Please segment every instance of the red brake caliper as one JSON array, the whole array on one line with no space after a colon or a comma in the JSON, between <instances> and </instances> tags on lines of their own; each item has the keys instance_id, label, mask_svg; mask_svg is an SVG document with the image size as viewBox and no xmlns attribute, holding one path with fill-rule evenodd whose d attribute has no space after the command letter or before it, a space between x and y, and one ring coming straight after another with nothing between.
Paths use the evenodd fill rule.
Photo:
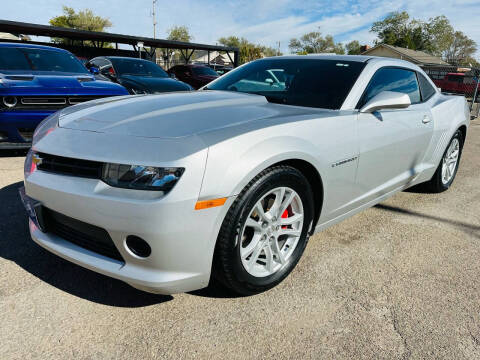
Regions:
<instances>
[{"instance_id":1,"label":"red brake caliper","mask_svg":"<svg viewBox=\"0 0 480 360\"><path fill-rule=\"evenodd\" d=\"M285 211L283 213L281 217L282 218L287 218L292 214L291 205L289 205ZM283 228L281 229L285 229L288 227L285 225L281 227Z\"/></svg>"}]
</instances>

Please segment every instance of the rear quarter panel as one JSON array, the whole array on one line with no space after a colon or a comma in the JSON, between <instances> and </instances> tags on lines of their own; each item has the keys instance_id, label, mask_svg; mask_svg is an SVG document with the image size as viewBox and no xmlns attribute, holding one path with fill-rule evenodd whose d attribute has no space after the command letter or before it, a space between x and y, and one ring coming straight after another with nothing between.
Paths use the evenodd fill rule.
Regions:
<instances>
[{"instance_id":1,"label":"rear quarter panel","mask_svg":"<svg viewBox=\"0 0 480 360\"><path fill-rule=\"evenodd\" d=\"M468 128L470 121L470 113L466 99L462 96L447 95L439 94L433 100L431 110L434 123L434 132L431 143L427 152L426 159L430 159L431 164L436 168L437 167L450 140L454 134L462 125Z\"/></svg>"}]
</instances>

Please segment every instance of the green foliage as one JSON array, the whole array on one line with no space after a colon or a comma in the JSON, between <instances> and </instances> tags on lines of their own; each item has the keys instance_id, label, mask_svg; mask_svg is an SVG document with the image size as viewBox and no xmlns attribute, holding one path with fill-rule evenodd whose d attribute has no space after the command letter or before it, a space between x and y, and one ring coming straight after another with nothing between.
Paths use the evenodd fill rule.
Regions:
<instances>
[{"instance_id":1,"label":"green foliage","mask_svg":"<svg viewBox=\"0 0 480 360\"><path fill-rule=\"evenodd\" d=\"M459 31L455 31L453 35L452 39L448 46L442 53L446 61L452 64L457 65L471 65L475 66L479 64L473 57L473 55L477 49L475 41L469 38L463 32Z\"/></svg>"},{"instance_id":2,"label":"green foliage","mask_svg":"<svg viewBox=\"0 0 480 360\"><path fill-rule=\"evenodd\" d=\"M415 19L411 19L408 13L404 12L394 12L388 15L385 19L375 22L372 26L371 31L377 34L378 39L375 43L383 43L410 49L424 51L433 55L441 57L446 61L452 64L459 65L467 65L475 61L473 56L477 49L475 41L469 38L463 33L459 31L455 31L448 18L442 15L432 18L425 22Z\"/></svg>"},{"instance_id":3,"label":"green foliage","mask_svg":"<svg viewBox=\"0 0 480 360\"><path fill-rule=\"evenodd\" d=\"M167 39L170 40L186 42L191 42L192 39L193 41L193 37L190 33L188 27L184 26L175 26L170 29L169 28Z\"/></svg>"},{"instance_id":4,"label":"green foliage","mask_svg":"<svg viewBox=\"0 0 480 360\"><path fill-rule=\"evenodd\" d=\"M218 38L218 42L224 46L235 47L239 48L239 64L241 64L261 58L266 57L281 55L276 49L269 47L256 44L250 42L244 38L239 38L234 36Z\"/></svg>"},{"instance_id":5,"label":"green foliage","mask_svg":"<svg viewBox=\"0 0 480 360\"><path fill-rule=\"evenodd\" d=\"M310 32L303 35L298 39L297 38L293 38L290 40L289 47L291 51L298 54L324 53L328 53L345 54L345 49L341 43L336 43L331 35L322 36L321 32L315 31L314 32Z\"/></svg>"},{"instance_id":6,"label":"green foliage","mask_svg":"<svg viewBox=\"0 0 480 360\"><path fill-rule=\"evenodd\" d=\"M111 27L112 23L107 18L103 18L94 14L91 9L80 10L77 14L74 9L63 5L63 15L57 16L50 19L49 23L53 26L76 29L81 30L103 32L107 28ZM54 38L52 42L74 45L78 45L82 42L59 38ZM86 40L85 45L95 45L91 42ZM111 44L103 44L103 47L111 47Z\"/></svg>"},{"instance_id":7,"label":"green foliage","mask_svg":"<svg viewBox=\"0 0 480 360\"><path fill-rule=\"evenodd\" d=\"M361 45L358 40L353 40L345 45L345 48L348 55L358 55L362 53Z\"/></svg>"}]
</instances>

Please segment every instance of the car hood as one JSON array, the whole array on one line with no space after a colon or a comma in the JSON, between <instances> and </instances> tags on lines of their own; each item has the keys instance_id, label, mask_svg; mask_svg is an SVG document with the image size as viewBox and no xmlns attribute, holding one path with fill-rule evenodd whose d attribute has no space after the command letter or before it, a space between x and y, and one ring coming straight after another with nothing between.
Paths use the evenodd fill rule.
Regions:
<instances>
[{"instance_id":1,"label":"car hood","mask_svg":"<svg viewBox=\"0 0 480 360\"><path fill-rule=\"evenodd\" d=\"M20 72L15 73L9 72L0 72L0 89L13 95L16 94L20 95L25 94L84 94L113 95L126 94L126 90L122 86L106 81L98 81L92 75L87 73L83 74L61 73L54 74L43 72Z\"/></svg>"},{"instance_id":2,"label":"car hood","mask_svg":"<svg viewBox=\"0 0 480 360\"><path fill-rule=\"evenodd\" d=\"M192 89L190 86L180 81L166 77L165 78L155 77L142 76L126 75L122 75L119 79L120 83L126 86L136 86L150 91L151 92L159 92L180 91L184 91Z\"/></svg>"},{"instance_id":3,"label":"car hood","mask_svg":"<svg viewBox=\"0 0 480 360\"><path fill-rule=\"evenodd\" d=\"M318 114L318 109L300 108L268 103L266 99L262 96L222 91L197 91L195 92L181 92L156 95L144 95L116 98L102 99L64 109L59 116L59 126L63 128L133 136L161 138L178 138L196 135L266 119L291 117L295 115L306 114Z\"/></svg>"}]
</instances>

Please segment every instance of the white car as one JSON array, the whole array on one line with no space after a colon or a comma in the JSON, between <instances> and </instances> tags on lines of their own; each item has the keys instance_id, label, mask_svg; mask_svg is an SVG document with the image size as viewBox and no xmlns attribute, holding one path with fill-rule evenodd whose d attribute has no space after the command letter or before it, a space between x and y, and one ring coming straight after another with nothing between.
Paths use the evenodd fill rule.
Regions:
<instances>
[{"instance_id":1,"label":"white car","mask_svg":"<svg viewBox=\"0 0 480 360\"><path fill-rule=\"evenodd\" d=\"M400 191L421 183L430 191L440 192L449 188L455 177L470 118L464 97L443 95L419 67L401 60L360 56L291 56L264 59L252 62L230 72L198 92L131 96L103 99L70 107L51 116L35 131L32 149L26 159L24 201L30 216L29 226L33 240L48 250L79 265L123 281L145 291L168 294L207 287L212 276L237 293L252 294L267 290L282 281L297 264L311 235L382 201ZM281 72L284 86L273 86L274 80L265 75L272 71ZM265 86L248 88L249 79L263 80Z\"/></svg>"}]
</instances>

